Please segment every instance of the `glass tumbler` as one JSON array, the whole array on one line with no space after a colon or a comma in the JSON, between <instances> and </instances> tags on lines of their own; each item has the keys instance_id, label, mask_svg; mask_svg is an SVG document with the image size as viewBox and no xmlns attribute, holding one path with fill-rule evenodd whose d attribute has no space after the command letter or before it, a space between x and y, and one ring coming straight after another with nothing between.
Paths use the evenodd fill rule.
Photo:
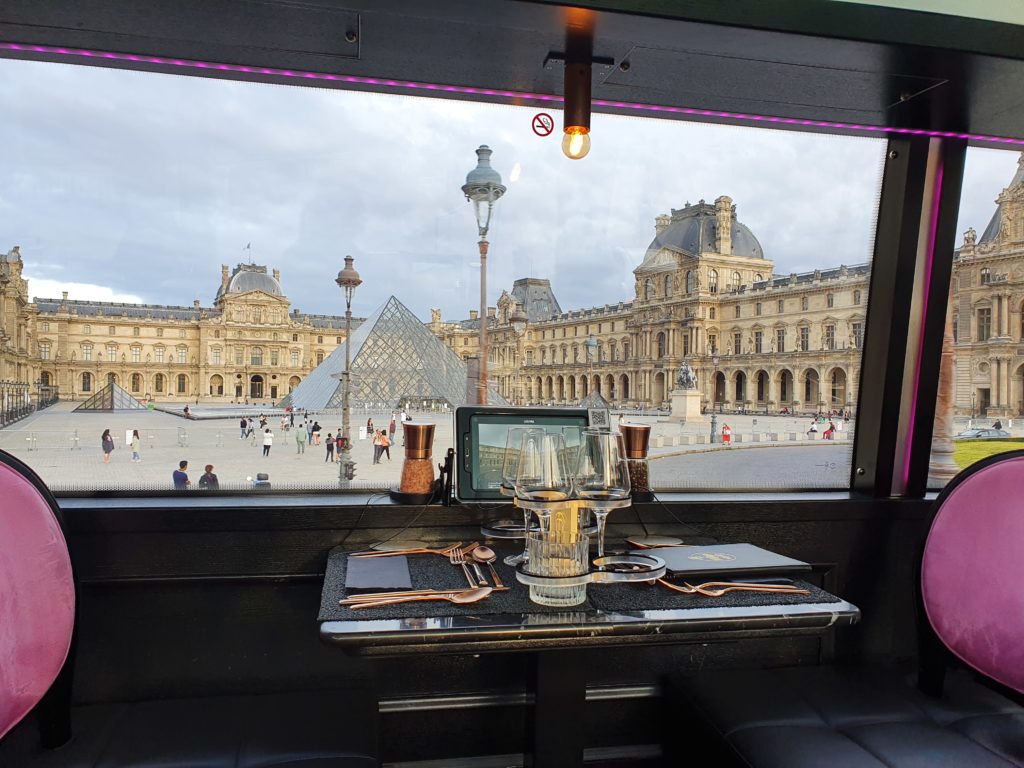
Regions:
<instances>
[{"instance_id":1,"label":"glass tumbler","mask_svg":"<svg viewBox=\"0 0 1024 768\"><path fill-rule=\"evenodd\" d=\"M524 566L529 574L553 577L568 577L585 575L589 570L589 538L583 531L587 511L576 503L552 504L552 509L538 513L541 525L527 533L528 560ZM557 607L568 607L578 605L586 600L586 583L570 586L546 586L530 585L530 599L541 605Z\"/></svg>"}]
</instances>

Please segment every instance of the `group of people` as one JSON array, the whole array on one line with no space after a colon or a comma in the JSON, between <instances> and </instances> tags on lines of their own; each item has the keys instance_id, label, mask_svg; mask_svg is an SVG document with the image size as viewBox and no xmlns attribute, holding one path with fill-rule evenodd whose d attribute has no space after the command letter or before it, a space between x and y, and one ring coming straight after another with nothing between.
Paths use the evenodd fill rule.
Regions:
<instances>
[{"instance_id":1,"label":"group of people","mask_svg":"<svg viewBox=\"0 0 1024 768\"><path fill-rule=\"evenodd\" d=\"M840 412L841 416L835 422L831 416L827 418L822 416L812 421L810 428L808 430L808 435L812 437L818 432L818 424L825 424L827 422L822 434L822 438L826 440L835 440L835 432L841 432L845 420L841 417L845 415Z\"/></svg>"},{"instance_id":2,"label":"group of people","mask_svg":"<svg viewBox=\"0 0 1024 768\"><path fill-rule=\"evenodd\" d=\"M101 448L103 456L103 463L109 464L111 459L111 455L115 449L115 443L109 429L105 429L101 436ZM141 463L141 440L138 430L133 430L130 445L132 453L131 461L134 463Z\"/></svg>"},{"instance_id":3,"label":"group of people","mask_svg":"<svg viewBox=\"0 0 1024 768\"><path fill-rule=\"evenodd\" d=\"M180 460L177 469L172 472L172 479L173 485L176 490L186 490L190 488L192 484L188 474L188 460ZM217 476L213 471L215 466L211 464L207 464L203 475L199 478L197 486L201 489L214 490L219 489L219 481Z\"/></svg>"}]
</instances>

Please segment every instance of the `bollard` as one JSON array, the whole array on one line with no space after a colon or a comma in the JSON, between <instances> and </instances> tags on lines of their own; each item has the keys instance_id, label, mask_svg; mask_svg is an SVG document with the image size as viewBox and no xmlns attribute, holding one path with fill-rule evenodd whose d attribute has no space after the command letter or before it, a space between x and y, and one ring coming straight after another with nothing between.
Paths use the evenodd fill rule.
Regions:
<instances>
[{"instance_id":1,"label":"bollard","mask_svg":"<svg viewBox=\"0 0 1024 768\"><path fill-rule=\"evenodd\" d=\"M71 447L70 445L70 450L74 451L80 449L80 440L77 428L70 439Z\"/></svg>"},{"instance_id":2,"label":"bollard","mask_svg":"<svg viewBox=\"0 0 1024 768\"><path fill-rule=\"evenodd\" d=\"M223 437L222 433L219 429L216 434L216 447L223 447Z\"/></svg>"}]
</instances>

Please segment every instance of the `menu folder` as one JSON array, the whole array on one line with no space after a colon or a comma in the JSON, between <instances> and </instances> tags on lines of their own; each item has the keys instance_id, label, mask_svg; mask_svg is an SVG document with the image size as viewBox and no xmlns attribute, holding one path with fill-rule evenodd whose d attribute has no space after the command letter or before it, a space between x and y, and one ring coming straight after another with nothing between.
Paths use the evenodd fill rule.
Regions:
<instances>
[{"instance_id":1,"label":"menu folder","mask_svg":"<svg viewBox=\"0 0 1024 768\"><path fill-rule=\"evenodd\" d=\"M668 547L646 550L644 554L657 556L666 562L666 571L672 575L694 576L694 578L714 577L739 578L792 574L811 570L811 566L807 563L772 552L750 544L730 544L726 545L701 545L689 547Z\"/></svg>"},{"instance_id":2,"label":"menu folder","mask_svg":"<svg viewBox=\"0 0 1024 768\"><path fill-rule=\"evenodd\" d=\"M345 579L345 590L350 593L357 592L411 589L412 587L407 557L395 555L390 557L368 558L348 558Z\"/></svg>"}]
</instances>

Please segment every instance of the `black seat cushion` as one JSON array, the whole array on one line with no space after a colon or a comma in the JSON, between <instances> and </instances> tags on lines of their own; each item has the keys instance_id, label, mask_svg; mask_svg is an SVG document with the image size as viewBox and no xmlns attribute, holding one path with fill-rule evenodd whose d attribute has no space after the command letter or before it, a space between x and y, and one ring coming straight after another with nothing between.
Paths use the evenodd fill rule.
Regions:
<instances>
[{"instance_id":1,"label":"black seat cushion","mask_svg":"<svg viewBox=\"0 0 1024 768\"><path fill-rule=\"evenodd\" d=\"M776 670L708 672L679 682L686 707L714 729L746 765L762 768L934 768L993 768L1024 767L1024 709L977 682L966 672L948 675L942 698L929 698L915 687L913 676L894 669L870 668L802 667Z\"/></svg>"},{"instance_id":2,"label":"black seat cushion","mask_svg":"<svg viewBox=\"0 0 1024 768\"><path fill-rule=\"evenodd\" d=\"M28 768L230 768L368 768L378 765L376 701L367 692L334 690L152 701L122 704L104 704L76 707L72 716L73 740L59 749L41 753L28 764Z\"/></svg>"}]
</instances>

